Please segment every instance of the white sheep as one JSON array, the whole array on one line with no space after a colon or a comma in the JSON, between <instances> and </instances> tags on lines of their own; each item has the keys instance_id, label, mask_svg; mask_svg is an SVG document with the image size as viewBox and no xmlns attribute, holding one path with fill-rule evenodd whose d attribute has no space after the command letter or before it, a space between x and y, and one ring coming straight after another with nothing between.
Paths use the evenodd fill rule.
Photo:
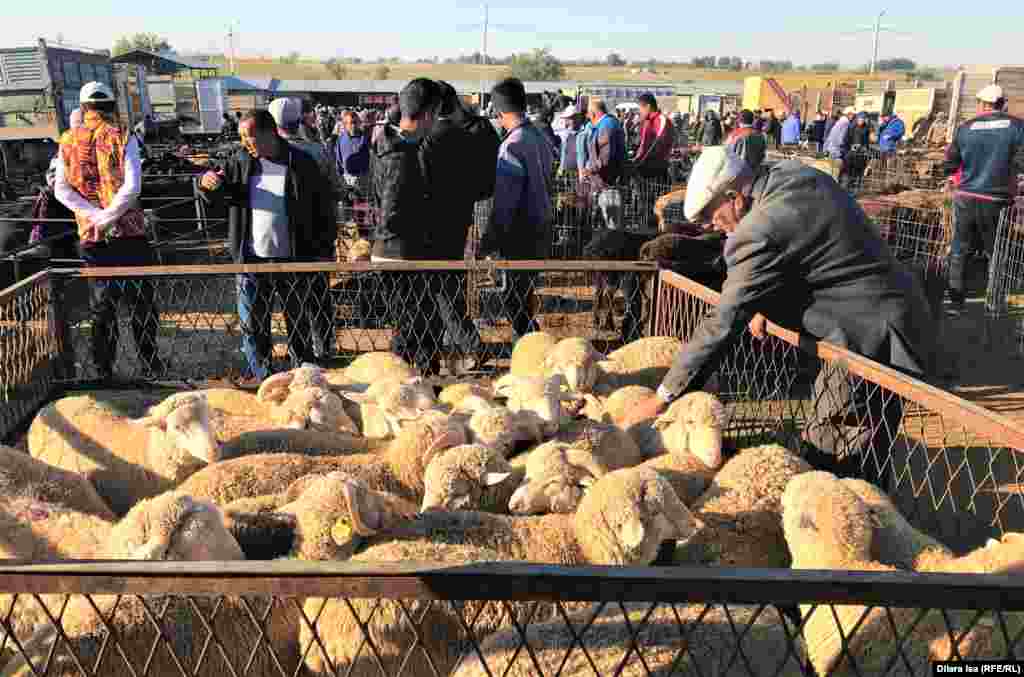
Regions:
<instances>
[{"instance_id":1,"label":"white sheep","mask_svg":"<svg viewBox=\"0 0 1024 677\"><path fill-rule=\"evenodd\" d=\"M465 443L465 439L452 434L452 425L449 417L441 412L429 412L419 420L407 425L378 453L352 454L344 456L320 456L289 454L267 454L224 461L210 466L192 476L178 488L182 491L224 505L240 499L276 494L287 490L292 483L305 476L339 471L349 473L378 489L390 492L418 505L423 497L425 473L431 459L451 446Z\"/></svg>"},{"instance_id":2,"label":"white sheep","mask_svg":"<svg viewBox=\"0 0 1024 677\"><path fill-rule=\"evenodd\" d=\"M510 517L478 512L431 511L412 521L391 513L391 508L359 482L351 482L347 488L356 532L373 535L371 548L352 559L366 562L422 560L426 557L445 562L475 562L484 559L521 560L566 565L601 564L624 565L648 564L656 558L661 541L675 537L690 538L700 526L660 476L652 471L628 469L605 475L583 501L576 514L535 517ZM328 673L331 665L355 675L375 674L376 663L355 660L355 653L363 634L345 604L313 598L306 601L306 616L318 619L316 627L328 655L318 648L307 656L306 666L317 676ZM413 605L430 616L422 619L423 641L442 675L450 671L458 654L451 649L455 619L448 605L435 606ZM383 603L368 625L386 672L395 672L411 641L408 633L395 633L394 621L399 613L396 603ZM492 612L473 627L478 637L509 622L502 611ZM350 600L360 617L365 619L377 604L371 600ZM428 664L410 662L405 669L414 677L432 672ZM304 627L299 641L305 645L312 640L310 631Z\"/></svg>"},{"instance_id":3,"label":"white sheep","mask_svg":"<svg viewBox=\"0 0 1024 677\"><path fill-rule=\"evenodd\" d=\"M779 445L768 445L743 450L727 462L715 475L709 487L691 508L706 526L693 540L676 550L675 559L678 563L757 568L783 568L789 566L790 558L782 528L782 495L792 478L812 470L806 461Z\"/></svg>"},{"instance_id":4,"label":"white sheep","mask_svg":"<svg viewBox=\"0 0 1024 677\"><path fill-rule=\"evenodd\" d=\"M642 386L656 390L666 376L683 344L679 339L668 337L650 337L634 341L612 352L596 365L597 375L594 389L597 393L606 395L630 385Z\"/></svg>"},{"instance_id":5,"label":"white sheep","mask_svg":"<svg viewBox=\"0 0 1024 677\"><path fill-rule=\"evenodd\" d=\"M444 388L440 393L437 398L439 404L446 406L451 410L458 410L463 401L469 398L477 398L489 403L493 403L493 398L494 394L491 388L475 383L468 383L464 382L450 385Z\"/></svg>"},{"instance_id":6,"label":"white sheep","mask_svg":"<svg viewBox=\"0 0 1024 677\"><path fill-rule=\"evenodd\" d=\"M55 556L72 559L122 559L174 561L242 559L242 554L237 543L224 527L222 514L215 507L179 493L171 492L140 502L118 523L70 510L64 507L23 498L6 501L5 511L0 511L6 543L15 547L2 555L35 561L45 561ZM59 595L41 595L37 600L0 594L0 613L11 622L11 629L35 661L43 659L56 633L49 627L44 607L57 618L65 600ZM87 653L103 627L82 597L70 597L63 619L64 630L73 641L82 640ZM67 655L57 652L55 669L48 674L66 674L76 668ZM20 656L11 662L3 675L24 674L29 669ZM93 597L99 607L109 609L115 597ZM123 667L111 672L102 669L101 674L123 674ZM81 628L90 628L88 633L78 633Z\"/></svg>"},{"instance_id":7,"label":"white sheep","mask_svg":"<svg viewBox=\"0 0 1024 677\"><path fill-rule=\"evenodd\" d=\"M211 430L209 404L202 393L187 392L173 395L151 409L144 419L128 419L114 414L95 399L85 396L63 398L43 408L31 424L28 435L28 447L32 456L56 467L80 474L88 480L116 514L125 514L139 500L160 494L175 487L199 469L220 459L220 448Z\"/></svg>"},{"instance_id":8,"label":"white sheep","mask_svg":"<svg viewBox=\"0 0 1024 677\"><path fill-rule=\"evenodd\" d=\"M507 374L494 383L494 391L497 396L506 398L508 408L513 412L531 414L545 423L548 429L547 435L554 434L563 420L562 402L576 402L583 398L578 395L562 391L568 384L563 374L554 374L546 378L517 376L513 374Z\"/></svg>"},{"instance_id":9,"label":"white sheep","mask_svg":"<svg viewBox=\"0 0 1024 677\"><path fill-rule=\"evenodd\" d=\"M351 393L347 396L359 405L359 424L364 436L374 438L386 438L396 436L405 423L418 419L426 411L436 408L438 403L430 386L420 376L404 380L382 379L370 385L363 393Z\"/></svg>"},{"instance_id":10,"label":"white sheep","mask_svg":"<svg viewBox=\"0 0 1024 677\"><path fill-rule=\"evenodd\" d=\"M1009 653L1020 660L1022 648L1010 649L1005 636L1018 637L1024 627L1024 614L1003 614L1003 621L978 622L973 611L931 610L919 616L917 609L869 607L864 605L801 606L806 619L804 634L809 660L820 675L882 674L891 660L907 661L907 668L915 673L928 670L931 662L942 660L1006 657ZM796 569L835 569L878 572L898 570L872 559L873 541L883 534L895 534L889 525L876 521L871 508L846 484L827 472L810 472L792 479L783 497L785 535ZM927 571L970 573L1018 573L1024 566L1024 535L1009 535L959 559L946 553L941 564L933 558ZM954 646L949 628L959 628ZM894 627L906 638L897 643ZM909 552L909 544L895 550ZM970 632L962 630L972 624Z\"/></svg>"},{"instance_id":11,"label":"white sheep","mask_svg":"<svg viewBox=\"0 0 1024 677\"><path fill-rule=\"evenodd\" d=\"M94 515L106 520L114 520L114 515L90 482L77 473L58 468L36 459L24 452L0 445L0 494L10 499L20 497L65 507L73 511Z\"/></svg>"},{"instance_id":12,"label":"white sheep","mask_svg":"<svg viewBox=\"0 0 1024 677\"><path fill-rule=\"evenodd\" d=\"M581 338L575 337L564 339L554 346L547 354L543 362L545 377L560 374L565 377L569 390L573 392L582 393L590 392L597 381L599 373L597 364L607 358L598 352L588 340Z\"/></svg>"},{"instance_id":13,"label":"white sheep","mask_svg":"<svg viewBox=\"0 0 1024 677\"><path fill-rule=\"evenodd\" d=\"M450 449L432 458L427 468L424 480L424 496L420 510L424 512L435 509L454 510L477 510L501 513L507 513L511 496L523 475L522 471L514 471L501 452L482 445L462 445Z\"/></svg>"},{"instance_id":14,"label":"white sheep","mask_svg":"<svg viewBox=\"0 0 1024 677\"><path fill-rule=\"evenodd\" d=\"M372 352L359 355L347 368L340 370L324 370L324 376L332 387L347 391L361 392L366 390L369 386L382 380L405 381L419 376L416 370L400 357L392 353L384 352Z\"/></svg>"},{"instance_id":15,"label":"white sheep","mask_svg":"<svg viewBox=\"0 0 1024 677\"><path fill-rule=\"evenodd\" d=\"M590 452L560 441L551 441L537 447L528 454L525 466L512 477L510 481L520 477L518 486L511 495L508 504L509 512L520 515L533 515L553 513L569 514L574 512L589 489L602 477L611 472L610 468Z\"/></svg>"},{"instance_id":16,"label":"white sheep","mask_svg":"<svg viewBox=\"0 0 1024 677\"><path fill-rule=\"evenodd\" d=\"M723 441L726 424L726 411L722 402L715 396L705 392L697 391L685 395L674 402L651 426L657 435L657 447L668 453L688 453L698 459L709 469L715 470L721 467ZM647 438L641 433L641 438Z\"/></svg>"},{"instance_id":17,"label":"white sheep","mask_svg":"<svg viewBox=\"0 0 1024 677\"><path fill-rule=\"evenodd\" d=\"M517 376L544 377L544 361L548 354L558 344L558 339L545 332L533 332L525 335L516 341L512 352L510 364L510 373Z\"/></svg>"}]
</instances>

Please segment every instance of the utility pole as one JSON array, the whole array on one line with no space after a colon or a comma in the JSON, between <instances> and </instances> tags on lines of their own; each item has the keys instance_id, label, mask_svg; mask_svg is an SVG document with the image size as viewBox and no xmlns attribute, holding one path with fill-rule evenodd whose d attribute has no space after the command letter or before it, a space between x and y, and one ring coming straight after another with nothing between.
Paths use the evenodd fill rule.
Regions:
<instances>
[{"instance_id":1,"label":"utility pole","mask_svg":"<svg viewBox=\"0 0 1024 677\"><path fill-rule=\"evenodd\" d=\"M234 35L234 28L233 23L229 23L228 28L228 48L229 68L230 74L235 75L235 58Z\"/></svg>"},{"instance_id":2,"label":"utility pole","mask_svg":"<svg viewBox=\"0 0 1024 677\"><path fill-rule=\"evenodd\" d=\"M485 2L483 6L484 17L483 18L482 43L482 65L486 66L488 62L487 53L488 14L488 6ZM479 107L481 113L483 112L485 91L484 80L484 74L487 72L485 67L481 72Z\"/></svg>"},{"instance_id":3,"label":"utility pole","mask_svg":"<svg viewBox=\"0 0 1024 677\"><path fill-rule=\"evenodd\" d=\"M881 19L886 14L885 10L882 10L877 16L874 28L873 51L871 62L870 71L871 75L875 73L878 60L879 36L881 29Z\"/></svg>"}]
</instances>

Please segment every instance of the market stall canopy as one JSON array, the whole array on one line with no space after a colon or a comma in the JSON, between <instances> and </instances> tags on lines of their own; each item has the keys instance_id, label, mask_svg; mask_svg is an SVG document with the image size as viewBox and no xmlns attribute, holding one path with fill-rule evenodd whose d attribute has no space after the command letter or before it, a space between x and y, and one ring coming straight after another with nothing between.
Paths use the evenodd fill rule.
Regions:
<instances>
[{"instance_id":1,"label":"market stall canopy","mask_svg":"<svg viewBox=\"0 0 1024 677\"><path fill-rule=\"evenodd\" d=\"M189 63L168 55L163 55L143 50L136 49L111 58L111 63L120 64L134 64L144 66L150 73L158 75L173 75L183 70L202 71L217 71L217 65L209 62L195 63Z\"/></svg>"}]
</instances>

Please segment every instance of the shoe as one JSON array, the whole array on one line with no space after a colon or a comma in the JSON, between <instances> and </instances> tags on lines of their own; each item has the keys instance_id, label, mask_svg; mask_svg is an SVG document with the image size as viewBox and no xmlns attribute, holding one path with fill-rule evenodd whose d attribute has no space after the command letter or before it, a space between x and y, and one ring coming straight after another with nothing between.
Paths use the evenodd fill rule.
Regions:
<instances>
[{"instance_id":1,"label":"shoe","mask_svg":"<svg viewBox=\"0 0 1024 677\"><path fill-rule=\"evenodd\" d=\"M947 313L953 317L958 317L963 314L965 307L965 296L963 292L958 292L951 289L947 293Z\"/></svg>"}]
</instances>

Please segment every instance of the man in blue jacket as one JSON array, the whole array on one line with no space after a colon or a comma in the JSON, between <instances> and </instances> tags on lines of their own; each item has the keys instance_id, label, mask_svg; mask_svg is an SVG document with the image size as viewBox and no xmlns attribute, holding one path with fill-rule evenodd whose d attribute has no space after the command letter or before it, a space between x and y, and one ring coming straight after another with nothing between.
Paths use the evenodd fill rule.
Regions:
<instances>
[{"instance_id":1,"label":"man in blue jacket","mask_svg":"<svg viewBox=\"0 0 1024 677\"><path fill-rule=\"evenodd\" d=\"M347 186L354 189L361 195L367 195L368 189L371 143L368 135L364 132L358 115L353 110L345 110L342 120L343 129L339 135L335 148L336 152L335 161L338 175L342 178Z\"/></svg>"},{"instance_id":2,"label":"man in blue jacket","mask_svg":"<svg viewBox=\"0 0 1024 677\"><path fill-rule=\"evenodd\" d=\"M893 113L882 117L878 135L880 152L884 155L894 153L898 144L902 139L906 131L904 122L899 117L898 113L894 112Z\"/></svg>"},{"instance_id":3,"label":"man in blue jacket","mask_svg":"<svg viewBox=\"0 0 1024 677\"><path fill-rule=\"evenodd\" d=\"M947 176L956 176L954 198L954 233L949 264L949 296L954 314L961 312L965 298L964 277L967 249L977 236L983 241L985 254L990 256L993 250L997 226L1001 211L1011 203L1015 196L1016 157L1024 146L1024 122L1002 111L1005 99L1002 87L991 85L978 92L977 116L961 125L957 130L946 154L944 169Z\"/></svg>"}]
</instances>

